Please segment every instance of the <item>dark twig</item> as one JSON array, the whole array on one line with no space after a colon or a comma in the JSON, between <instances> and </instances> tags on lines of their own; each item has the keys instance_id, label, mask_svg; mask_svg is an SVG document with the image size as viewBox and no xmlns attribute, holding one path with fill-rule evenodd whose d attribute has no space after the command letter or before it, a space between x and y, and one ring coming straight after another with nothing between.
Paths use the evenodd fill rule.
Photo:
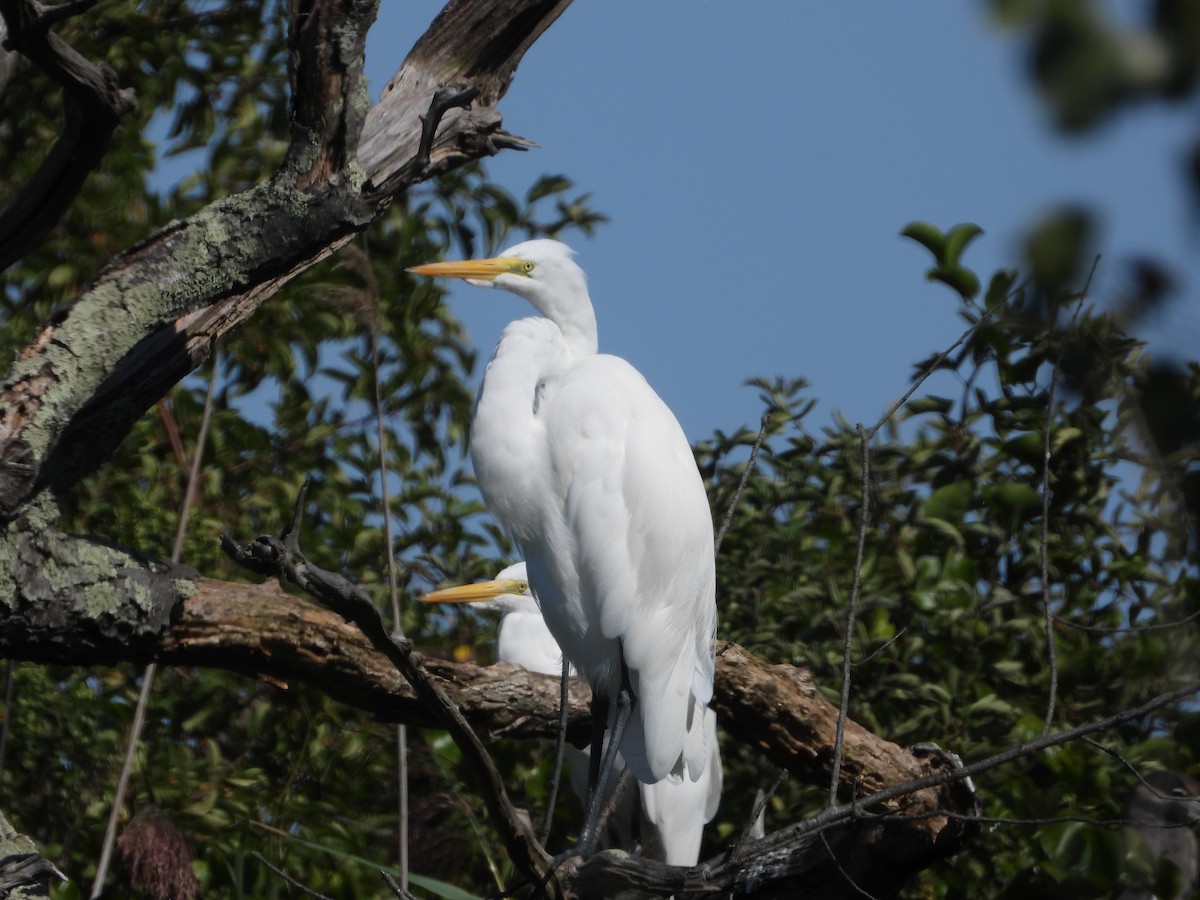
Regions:
<instances>
[{"instance_id":1,"label":"dark twig","mask_svg":"<svg viewBox=\"0 0 1200 900\"><path fill-rule=\"evenodd\" d=\"M891 405L877 422L866 431L871 438L911 397L915 392L940 366L945 359L975 333L991 315L994 310L988 309L983 312L978 320L974 323L949 347L937 356L923 372L913 382L909 389L897 400Z\"/></svg>"},{"instance_id":2,"label":"dark twig","mask_svg":"<svg viewBox=\"0 0 1200 900\"><path fill-rule=\"evenodd\" d=\"M760 791L747 822L733 848L734 853L748 841L751 834L771 799L776 795L788 778L788 773L787 769L781 769L775 780L767 791Z\"/></svg>"},{"instance_id":3,"label":"dark twig","mask_svg":"<svg viewBox=\"0 0 1200 900\"><path fill-rule=\"evenodd\" d=\"M741 478L715 539L715 551L719 550L750 476L756 464L757 457L764 440L770 414L770 409L761 418L760 428L749 458L742 473Z\"/></svg>"},{"instance_id":4,"label":"dark twig","mask_svg":"<svg viewBox=\"0 0 1200 900\"><path fill-rule=\"evenodd\" d=\"M856 668L869 662L906 634L907 630L907 626L900 629L897 633L874 649L865 657L852 663L852 667Z\"/></svg>"},{"instance_id":5,"label":"dark twig","mask_svg":"<svg viewBox=\"0 0 1200 900\"><path fill-rule=\"evenodd\" d=\"M256 851L252 851L251 856L268 869L294 887L310 897L318 898L318 900L332 900L334 899L318 892L308 887L280 868L274 865L264 858L262 854Z\"/></svg>"},{"instance_id":6,"label":"dark twig","mask_svg":"<svg viewBox=\"0 0 1200 900\"><path fill-rule=\"evenodd\" d=\"M838 872L851 889L858 895L874 900L879 900L873 894L861 887L851 874L845 870L837 856L835 850L829 843L823 831L819 836L829 858Z\"/></svg>"},{"instance_id":7,"label":"dark twig","mask_svg":"<svg viewBox=\"0 0 1200 900\"><path fill-rule=\"evenodd\" d=\"M445 114L453 108L467 108L479 94L479 88L475 86L450 85L436 91L425 114L421 116L422 128L418 149L413 157L401 168L381 183L367 191L368 200L392 194L397 187L417 181L430 163L432 150L437 131Z\"/></svg>"},{"instance_id":8,"label":"dark twig","mask_svg":"<svg viewBox=\"0 0 1200 900\"><path fill-rule=\"evenodd\" d=\"M0 211L0 270L8 267L35 246L56 223L75 198L87 175L100 163L106 153L118 123L135 108L134 91L117 87L116 74L108 65L87 60L50 29L52 25L93 5L94 0L67 2L49 8L32 0L0 0L0 14L7 24L7 45L30 60L63 89L65 122L61 133L33 176L22 185Z\"/></svg>"},{"instance_id":9,"label":"dark twig","mask_svg":"<svg viewBox=\"0 0 1200 900\"><path fill-rule=\"evenodd\" d=\"M1053 617L1057 623L1069 628L1096 634L1115 634L1148 632L1160 630L1174 629L1200 618L1200 610L1179 619L1166 622L1138 625L1108 627L1102 626L1093 626L1070 621L1058 616Z\"/></svg>"},{"instance_id":10,"label":"dark twig","mask_svg":"<svg viewBox=\"0 0 1200 900\"><path fill-rule=\"evenodd\" d=\"M1057 697L1058 675L1056 644L1054 637L1054 618L1051 605L1049 579L1048 545L1049 535L1051 438L1055 391L1057 380L1058 368L1056 363L1052 368L1048 391L1046 416L1044 432L1042 477L1041 482L1042 516L1039 555L1040 559L1041 594L1044 617L1044 624L1049 672L1048 695L1042 730L1043 735L1048 734L1052 726Z\"/></svg>"},{"instance_id":11,"label":"dark twig","mask_svg":"<svg viewBox=\"0 0 1200 900\"><path fill-rule=\"evenodd\" d=\"M401 900L416 900L415 896L397 882L391 874L385 870L381 870L380 874L395 896Z\"/></svg>"},{"instance_id":12,"label":"dark twig","mask_svg":"<svg viewBox=\"0 0 1200 900\"><path fill-rule=\"evenodd\" d=\"M860 486L861 498L858 538L852 585L847 609L843 649L843 658L841 692L833 753L829 794L829 805L836 805L844 746L844 737L851 687L852 663L852 647L861 583L861 576L870 512L869 504L870 492L870 455L869 450L870 434L859 424L862 457Z\"/></svg>"},{"instance_id":13,"label":"dark twig","mask_svg":"<svg viewBox=\"0 0 1200 900\"><path fill-rule=\"evenodd\" d=\"M1051 377L1047 392L1046 413L1043 441L1043 462L1041 484L1042 515L1039 553L1041 590L1049 679L1047 702L1042 731L1043 736L1050 732L1057 701L1058 675L1056 644L1054 637L1054 617L1051 604L1049 573L1049 543L1051 442L1055 396L1059 371L1057 360L1051 366ZM1094 261L1076 307L1071 324L1075 326L1099 260L1098 256Z\"/></svg>"},{"instance_id":14,"label":"dark twig","mask_svg":"<svg viewBox=\"0 0 1200 900\"><path fill-rule=\"evenodd\" d=\"M280 537L262 536L243 547L226 534L222 536L222 549L239 564L261 574L280 577L298 586L357 626L377 650L386 656L409 683L422 702L436 714L455 742L476 779L491 820L513 863L524 874L539 882L548 868L549 858L538 842L528 822L511 803L499 773L476 734L455 704L425 670L421 655L414 650L409 640L393 638L383 624L377 609L365 591L339 574L322 569L308 562L299 549L299 528L308 486L307 481L300 491L291 522Z\"/></svg>"}]
</instances>

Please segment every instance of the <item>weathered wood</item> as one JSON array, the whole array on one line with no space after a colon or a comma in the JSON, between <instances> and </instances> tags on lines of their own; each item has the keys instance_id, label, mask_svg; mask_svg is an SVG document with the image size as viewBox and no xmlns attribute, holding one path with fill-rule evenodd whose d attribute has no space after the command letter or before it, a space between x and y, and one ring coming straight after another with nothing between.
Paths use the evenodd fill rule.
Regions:
<instances>
[{"instance_id":1,"label":"weathered wood","mask_svg":"<svg viewBox=\"0 0 1200 900\"><path fill-rule=\"evenodd\" d=\"M387 209L393 194L452 167L515 143L499 131L499 113L487 105L502 96L526 48L558 15L570 0L457 0L439 16L397 73L383 102L363 118L367 103L361 69L364 40L377 8L377 0L341 0L337 3L299 3L295 21L310 24L293 28L294 76L298 88L318 91L318 97L296 99L293 141L282 168L261 185L212 205L184 221L171 224L114 259L83 294L43 327L0 382L0 519L11 518L41 489L64 490L101 464L147 408L208 357L215 340L241 324L293 277L325 259ZM421 149L421 121L440 87L465 83L477 88L477 109L450 109L421 165L407 165Z\"/></svg>"}]
</instances>

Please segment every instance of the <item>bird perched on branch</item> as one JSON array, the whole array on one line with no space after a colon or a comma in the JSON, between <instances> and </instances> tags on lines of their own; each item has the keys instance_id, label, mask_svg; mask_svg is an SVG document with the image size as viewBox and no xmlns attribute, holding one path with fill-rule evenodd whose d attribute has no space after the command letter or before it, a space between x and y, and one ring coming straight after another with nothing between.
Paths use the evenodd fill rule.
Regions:
<instances>
[{"instance_id":1,"label":"bird perched on branch","mask_svg":"<svg viewBox=\"0 0 1200 900\"><path fill-rule=\"evenodd\" d=\"M611 705L613 738L602 768L609 769L617 746L638 780L649 784L669 776L699 778L710 756L703 712L711 698L714 666L712 644L716 624L713 531L707 497L686 438L671 411L627 361L598 352L596 320L583 272L565 245L548 239L520 243L493 259L429 264L409 269L415 274L461 278L476 286L505 289L528 300L540 315L508 324L486 368L471 427L471 457L486 507L513 536L527 561L529 578L551 633L593 689L593 725L603 730ZM579 844L587 850L595 816L590 814ZM600 773L594 763L589 784L599 784Z\"/></svg>"},{"instance_id":2,"label":"bird perched on branch","mask_svg":"<svg viewBox=\"0 0 1200 900\"><path fill-rule=\"evenodd\" d=\"M694 866L698 861L704 825L713 819L719 806L722 784L722 767L716 735L716 716L706 708L704 724L711 754L702 774L696 780L686 777L676 779L666 778L654 784L639 784L641 841L648 855L675 866ZM496 659L542 674L559 675L562 670L562 652L550 633L529 587L525 563L521 561L499 572L494 580L444 589L424 596L421 602L487 602L491 608L499 610L502 616L497 633ZM633 794L627 791L610 824L617 847L633 850L633 819L638 816L637 804L627 803ZM574 776L587 772L588 752L567 746L574 784L582 802L587 803L586 789ZM606 797L616 781L615 776L608 781L604 793Z\"/></svg>"}]
</instances>

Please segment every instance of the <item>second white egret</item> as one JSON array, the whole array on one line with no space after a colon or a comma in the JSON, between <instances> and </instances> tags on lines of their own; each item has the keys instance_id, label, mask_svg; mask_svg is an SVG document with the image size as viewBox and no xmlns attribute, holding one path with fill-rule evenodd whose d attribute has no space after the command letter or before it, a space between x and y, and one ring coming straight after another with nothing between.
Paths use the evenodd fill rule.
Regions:
<instances>
[{"instance_id":1,"label":"second white egret","mask_svg":"<svg viewBox=\"0 0 1200 900\"><path fill-rule=\"evenodd\" d=\"M698 861L704 826L713 819L719 806L723 779L714 712L706 708L704 725L711 755L700 778L665 778L655 784L638 784L639 804L632 803L630 791L624 796L609 825L617 846L627 850L634 850L634 818L641 815L641 843L649 856L675 866L694 866ZM497 632L497 661L517 664L535 673L560 675L563 654L548 629L528 585L525 563L519 562L500 571L494 580L438 590L422 598L422 602L486 602L503 615ZM576 792L586 805L586 795L575 775L587 772L588 752L567 746ZM606 784L605 797L612 791L619 773L615 771Z\"/></svg>"}]
</instances>

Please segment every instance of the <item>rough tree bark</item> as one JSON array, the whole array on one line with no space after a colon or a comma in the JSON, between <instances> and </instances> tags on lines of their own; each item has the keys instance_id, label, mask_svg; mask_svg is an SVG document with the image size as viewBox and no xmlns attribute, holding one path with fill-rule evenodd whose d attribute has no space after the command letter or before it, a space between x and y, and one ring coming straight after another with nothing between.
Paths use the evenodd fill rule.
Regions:
<instances>
[{"instance_id":1,"label":"rough tree bark","mask_svg":"<svg viewBox=\"0 0 1200 900\"><path fill-rule=\"evenodd\" d=\"M376 107L368 109L362 69L363 46L379 0L292 0L292 145L281 168L261 184L163 229L111 260L81 296L46 323L0 380L0 653L9 658L82 666L127 661L216 666L279 682L308 679L342 700L389 720L426 724L444 720L431 709L430 690L448 695L477 729L492 737L550 735L558 693L554 680L505 667L486 669L434 660L407 664L341 618L269 585L228 584L58 529L55 497L105 461L146 409L209 357L215 341L244 322L291 278L329 256L382 213L400 191L457 165L525 142L504 132L496 109L523 54L567 6L570 0L453 0L409 54ZM577 896L742 894L787 895L806 885L812 896L852 896L860 886L889 897L907 873L956 851L972 830L960 820L931 814L940 809L970 812L961 792L942 785L893 801L883 809L904 816L861 820L786 847L746 845L689 874L610 852L565 868L554 889ZM80 59L49 30L61 14L86 10L88 2L47 9L35 0L0 0L0 15L13 47L54 76L76 102L67 115L92 115L100 123L69 170L46 169L0 217L0 265L25 251L29 237L64 210L132 98L115 87L102 67ZM735 646L720 656L715 707L743 739L803 779L828 779L835 712L800 669L764 664ZM848 798L898 784L946 764L936 756L910 752L851 724L841 773ZM572 696L571 735L578 742L586 736L586 689L577 685ZM77 122L68 121L61 143L78 148ZM546 863L531 854L527 863L536 875ZM414 666L413 689L399 672Z\"/></svg>"}]
</instances>

